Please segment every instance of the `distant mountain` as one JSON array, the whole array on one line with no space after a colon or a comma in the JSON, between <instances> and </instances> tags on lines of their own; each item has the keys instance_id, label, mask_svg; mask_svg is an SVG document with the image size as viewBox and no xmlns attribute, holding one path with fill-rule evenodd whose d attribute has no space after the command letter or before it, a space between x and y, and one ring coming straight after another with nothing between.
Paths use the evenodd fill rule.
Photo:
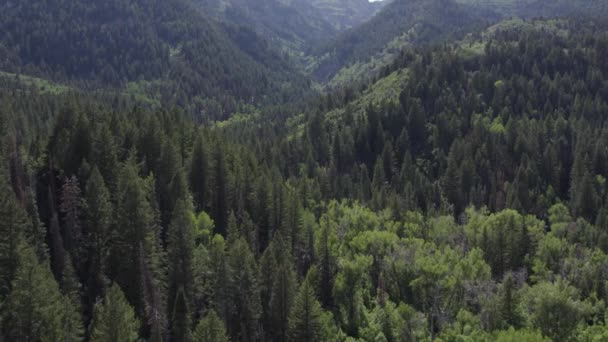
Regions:
<instances>
[{"instance_id":1,"label":"distant mountain","mask_svg":"<svg viewBox=\"0 0 608 342\"><path fill-rule=\"evenodd\" d=\"M317 60L312 73L319 82L329 82L342 69L352 64L366 62L373 58L382 58L383 51L392 44L395 45L394 53L398 53L403 45L407 43L416 44L429 44L444 39L458 37L484 25L484 15L473 7L457 3L451 0L394 0L369 21L351 30L346 31L334 40L320 47L315 53ZM387 58L388 63L392 58Z\"/></svg>"},{"instance_id":2,"label":"distant mountain","mask_svg":"<svg viewBox=\"0 0 608 342\"><path fill-rule=\"evenodd\" d=\"M608 2L604 0L554 0L550 1L544 0L456 0L458 3L470 5L492 11L503 16L508 17L514 16L523 18L546 17L580 16L601 19L608 15Z\"/></svg>"},{"instance_id":3,"label":"distant mountain","mask_svg":"<svg viewBox=\"0 0 608 342\"><path fill-rule=\"evenodd\" d=\"M97 1L75 0L21 0L0 2L0 71L30 75L65 83L77 83L79 87L127 89L158 99L164 104L177 104L207 116L221 117L235 110L239 103L266 104L280 102L302 96L309 88L309 82L291 66L287 60L255 32L245 27L217 23L201 12L188 0L111 0Z\"/></svg>"},{"instance_id":4,"label":"distant mountain","mask_svg":"<svg viewBox=\"0 0 608 342\"><path fill-rule=\"evenodd\" d=\"M382 68L391 63L406 45L422 45L463 38L467 34L506 18L553 18L568 17L594 19L600 23L605 23L608 16L608 1L602 0L415 0L395 0L381 9L372 19L352 29L339 34L336 38L322 45L312 53L311 64L307 67L314 79L330 88L340 87L346 84L363 79L379 72Z\"/></svg>"},{"instance_id":5,"label":"distant mountain","mask_svg":"<svg viewBox=\"0 0 608 342\"><path fill-rule=\"evenodd\" d=\"M239 25L252 27L266 38L293 53L304 52L324 41L334 37L343 30L354 27L369 19L383 6L382 2L371 3L366 0L258 0L196 0L203 10L226 22Z\"/></svg>"}]
</instances>

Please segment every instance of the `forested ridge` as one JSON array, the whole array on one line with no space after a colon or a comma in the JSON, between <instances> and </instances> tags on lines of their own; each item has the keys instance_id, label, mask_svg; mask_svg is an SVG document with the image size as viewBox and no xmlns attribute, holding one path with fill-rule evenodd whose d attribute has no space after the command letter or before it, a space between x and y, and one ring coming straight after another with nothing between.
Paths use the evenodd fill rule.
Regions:
<instances>
[{"instance_id":1,"label":"forested ridge","mask_svg":"<svg viewBox=\"0 0 608 342\"><path fill-rule=\"evenodd\" d=\"M48 0L40 1L26 0L17 2L7 1L0 4L0 67L3 71L42 78L88 90L111 89L133 93L141 97L149 98L165 107L180 106L195 114L200 119L224 120L243 104L268 105L292 101L308 97L310 82L292 66L286 57L248 27L214 21L189 0L149 1L130 1L112 0L103 2Z\"/></svg>"},{"instance_id":2,"label":"forested ridge","mask_svg":"<svg viewBox=\"0 0 608 342\"><path fill-rule=\"evenodd\" d=\"M318 0L314 1L302 0L264 0L254 1L232 0L196 0L204 11L239 26L246 25L252 27L267 39L277 42L282 49L296 56L308 53L311 48L334 37L343 30L357 26L373 16L377 10L383 6L382 2L371 3L366 0Z\"/></svg>"},{"instance_id":3,"label":"forested ridge","mask_svg":"<svg viewBox=\"0 0 608 342\"><path fill-rule=\"evenodd\" d=\"M602 341L608 338L607 318L608 242L608 136L605 117L608 110L608 33L604 22L562 19L508 20L435 44L406 45L394 60L367 78L311 99L276 98L264 104L239 100L241 94L215 105L231 119L216 121L193 107L187 88L170 88L185 100L152 105L131 93L75 83L86 63L40 62L32 51L13 42L32 39L31 22L0 21L9 27L0 40L18 60L13 67L31 64L30 76L21 75L8 64L0 80L0 334L3 341L415 341ZM206 22L230 41L215 47L235 46L251 60L266 60L256 34L250 29L211 20ZM154 58L141 58L141 65L117 59L107 64L119 78L138 68L150 72L172 70L172 62L154 67ZM21 15L32 14L20 6L41 6L49 0L2 3ZM257 89L262 96L274 96L275 81L268 79L268 88ZM225 71L250 65L227 59ZM145 3L105 3L131 9ZM79 81L106 82L101 75ZM6 32L22 32L21 39ZM197 94L213 94L195 87ZM143 45L157 41L154 34Z\"/></svg>"}]
</instances>

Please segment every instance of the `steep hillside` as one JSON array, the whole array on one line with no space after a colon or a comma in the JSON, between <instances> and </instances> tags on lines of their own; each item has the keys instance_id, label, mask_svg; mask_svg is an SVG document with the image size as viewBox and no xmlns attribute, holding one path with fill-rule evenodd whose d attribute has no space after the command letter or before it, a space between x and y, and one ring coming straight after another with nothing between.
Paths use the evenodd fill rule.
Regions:
<instances>
[{"instance_id":1,"label":"steep hillside","mask_svg":"<svg viewBox=\"0 0 608 342\"><path fill-rule=\"evenodd\" d=\"M219 19L233 24L251 27L295 57L308 52L312 47L336 36L341 31L359 25L373 16L383 3L371 3L366 0L261 0L254 1L245 0L196 0L202 9L212 14Z\"/></svg>"},{"instance_id":2,"label":"steep hillside","mask_svg":"<svg viewBox=\"0 0 608 342\"><path fill-rule=\"evenodd\" d=\"M343 68L356 63L367 62L374 57L383 57L392 43L396 48L391 53L397 52L406 44L428 44L452 37L458 37L482 25L483 17L472 8L458 4L450 0L396 0L386 6L374 17L369 21L341 35L335 40L323 46L316 52L317 62L312 68L312 72L316 79L322 82L328 82ZM387 57L385 61L390 61L391 57Z\"/></svg>"},{"instance_id":3,"label":"steep hillside","mask_svg":"<svg viewBox=\"0 0 608 342\"><path fill-rule=\"evenodd\" d=\"M508 18L560 18L564 17L593 20L600 24L606 24L605 18L608 14L608 2L600 0L560 0L554 1L532 0L396 0L386 6L372 19L354 29L342 33L335 39L321 46L314 52L307 70L313 75L316 80L331 89L344 86L354 81L359 81L377 73L394 59L404 46L431 44L463 36L487 25Z\"/></svg>"},{"instance_id":4,"label":"steep hillside","mask_svg":"<svg viewBox=\"0 0 608 342\"><path fill-rule=\"evenodd\" d=\"M246 28L215 24L194 8L188 0L137 0L133 1L111 0L102 2L53 0L25 0L0 4L0 70L46 78L65 83L77 82L80 87L95 88L130 88L159 99L164 105L176 104L188 107L204 116L221 117L233 111L240 102L267 104L292 99L308 87L307 81L277 52L254 32Z\"/></svg>"},{"instance_id":5,"label":"steep hillside","mask_svg":"<svg viewBox=\"0 0 608 342\"><path fill-rule=\"evenodd\" d=\"M539 0L455 0L459 3L472 5L489 10L506 17L515 16L524 18L543 17L575 16L602 19L608 14L608 2L601 0L555 0L551 1Z\"/></svg>"}]
</instances>

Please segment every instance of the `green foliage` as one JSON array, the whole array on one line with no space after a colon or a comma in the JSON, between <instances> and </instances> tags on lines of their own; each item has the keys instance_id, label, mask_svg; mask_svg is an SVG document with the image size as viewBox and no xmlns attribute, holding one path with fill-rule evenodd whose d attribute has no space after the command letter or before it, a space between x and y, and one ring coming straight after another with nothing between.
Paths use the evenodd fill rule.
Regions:
<instances>
[{"instance_id":1,"label":"green foliage","mask_svg":"<svg viewBox=\"0 0 608 342\"><path fill-rule=\"evenodd\" d=\"M218 317L214 310L210 310L204 318L200 320L196 327L193 335L195 341L200 342L228 342L229 339L226 333L223 321Z\"/></svg>"},{"instance_id":2,"label":"green foliage","mask_svg":"<svg viewBox=\"0 0 608 342\"><path fill-rule=\"evenodd\" d=\"M576 289L570 286L564 281L560 279L554 283L543 282L531 287L527 293L526 306L531 315L533 325L537 328L546 336L556 341L565 341L571 338L575 332L576 328L580 321L584 312L583 308L578 300L578 294Z\"/></svg>"},{"instance_id":3,"label":"green foliage","mask_svg":"<svg viewBox=\"0 0 608 342\"><path fill-rule=\"evenodd\" d=\"M324 341L326 337L323 330L323 320L322 316L323 312L319 303L315 297L314 290L311 286L308 281L304 281L300 288L296 297L295 297L293 306L289 315L289 327L288 331L289 341L296 342L307 342Z\"/></svg>"},{"instance_id":4,"label":"green foliage","mask_svg":"<svg viewBox=\"0 0 608 342\"><path fill-rule=\"evenodd\" d=\"M139 340L138 333L140 326L139 320L136 318L134 309L127 301L118 284L114 284L108 288L104 298L95 305L93 320L91 324L91 341L98 342L116 342L121 341L130 342Z\"/></svg>"},{"instance_id":5,"label":"green foliage","mask_svg":"<svg viewBox=\"0 0 608 342\"><path fill-rule=\"evenodd\" d=\"M0 275L1 279L0 288L0 298L4 298L9 293L12 288L12 282L18 267L20 248L24 241L28 223L25 214L21 208L17 206L16 199L14 193L5 180L0 181L0 215L3 219L0 222ZM0 174L7 176L4 172Z\"/></svg>"},{"instance_id":6,"label":"green foliage","mask_svg":"<svg viewBox=\"0 0 608 342\"><path fill-rule=\"evenodd\" d=\"M228 331L233 339L242 339L245 341L252 341L259 337L259 321L261 314L261 304L259 282L259 270L255 259L245 240L241 238L232 245L228 253L228 267L231 271L228 286L228 291L230 310L230 316L228 320Z\"/></svg>"},{"instance_id":7,"label":"green foliage","mask_svg":"<svg viewBox=\"0 0 608 342\"><path fill-rule=\"evenodd\" d=\"M604 27L563 21L513 21L471 34L462 42L404 50L367 85L347 87L299 107L284 97L285 106L264 108L248 105L237 109L245 115L223 123L201 125L188 105L171 109L163 102L156 111L136 106L124 96L102 92L48 93L0 76L0 161L0 257L2 340L185 341L425 341L602 340L606 324L608 225L608 135L605 124L608 41ZM254 96L282 97L265 92L280 87L273 76L224 56L232 42L219 49L211 36L227 34L249 53L258 52L258 40L244 31L204 19L200 25L211 25L204 48L180 44L184 35L196 42L197 27L188 15L176 21L175 0L159 5L156 0L149 4L109 1L107 11L124 8L129 16L144 15L149 8L159 8L131 32L155 47L155 36L177 34L154 49L140 48L150 58L109 53L114 60L105 64L131 78L143 66L151 67L168 46L168 75L148 75L131 81L162 95L165 76L184 86L166 97L185 97L200 105L229 110L233 96ZM449 15L454 6L443 0L428 3L416 0L407 5L432 17ZM230 80L222 84L219 101L189 68L195 59L213 85L218 72ZM46 36L46 24L17 36L0 35L0 41ZM65 70L53 73L58 80L102 77L98 75L71 75ZM128 29L132 22L119 13L108 31L109 38L122 22ZM27 73L43 73L42 59L30 60ZM106 53L89 48L74 65L89 63L86 56ZM3 62L21 65L2 44ZM60 12L69 17L82 6L78 1ZM29 10L31 3L26 1L8 11ZM37 11L31 22L53 17ZM103 12L84 15L106 22ZM24 53L36 53L40 48L23 45ZM67 32L95 26L87 21ZM422 24L411 31L414 36L429 27ZM232 75L242 67L246 82ZM445 22L445 30L465 16ZM83 335L82 320L92 323ZM186 83L197 85L193 97ZM253 83L261 89L243 93ZM218 57L232 66L212 62ZM176 64L187 69L175 74ZM41 1L42 10L52 1Z\"/></svg>"},{"instance_id":8,"label":"green foliage","mask_svg":"<svg viewBox=\"0 0 608 342\"><path fill-rule=\"evenodd\" d=\"M25 69L28 75L22 78L24 83L38 85L42 91L57 94L68 89L43 79L59 80L83 87L124 89L127 96L145 104L168 106L179 105L197 112L204 111L207 117L198 119L225 118L237 109L237 103L249 103L253 98L256 104L264 105L278 102L290 97L295 99L309 90L309 84L284 57L253 31L245 26L224 25L213 21L194 4L186 0L125 2L113 0L103 5L80 0L67 7L59 0L46 0L42 2L25 1L16 6L2 4L1 11L0 45L9 58L3 59L0 68L16 74ZM199 101L201 94L220 103L220 107L211 105L209 101Z\"/></svg>"},{"instance_id":9,"label":"green foliage","mask_svg":"<svg viewBox=\"0 0 608 342\"><path fill-rule=\"evenodd\" d=\"M19 264L13 282L13 290L6 300L5 314L3 323L5 336L10 340L29 341L77 341L82 339L83 328L81 318L78 312L78 303L74 303L71 297L62 295L48 265L41 264L30 247L22 247L19 253Z\"/></svg>"},{"instance_id":10,"label":"green foliage","mask_svg":"<svg viewBox=\"0 0 608 342\"><path fill-rule=\"evenodd\" d=\"M532 330L515 330L511 328L507 331L502 331L497 334L494 341L501 342L516 342L520 341L525 342L547 342L551 340L546 337L542 336L540 332Z\"/></svg>"}]
</instances>

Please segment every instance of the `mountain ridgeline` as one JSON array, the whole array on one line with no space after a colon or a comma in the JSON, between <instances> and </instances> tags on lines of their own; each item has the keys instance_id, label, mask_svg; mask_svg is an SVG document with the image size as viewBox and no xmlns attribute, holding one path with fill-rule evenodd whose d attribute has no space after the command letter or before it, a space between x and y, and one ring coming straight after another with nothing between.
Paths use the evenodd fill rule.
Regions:
<instances>
[{"instance_id":1,"label":"mountain ridgeline","mask_svg":"<svg viewBox=\"0 0 608 342\"><path fill-rule=\"evenodd\" d=\"M15 2L3 2L0 14L0 38L1 68L5 71L36 76L88 88L131 86L169 106L174 105L189 107L190 111L216 118L224 118L237 109L240 103L266 104L290 101L306 92L309 82L294 69L286 59L253 31L245 26L236 27L213 22L187 0L153 1L129 1L113 0L101 2L49 0L39 1L28 0Z\"/></svg>"},{"instance_id":2,"label":"mountain ridgeline","mask_svg":"<svg viewBox=\"0 0 608 342\"><path fill-rule=\"evenodd\" d=\"M608 336L608 29L603 1L475 0L396 0L378 5L356 0L107 0L23 0L0 2L0 341L169 342L497 342L606 341Z\"/></svg>"},{"instance_id":3,"label":"mountain ridgeline","mask_svg":"<svg viewBox=\"0 0 608 342\"><path fill-rule=\"evenodd\" d=\"M457 39L472 31L476 28L481 29L485 22L495 18L484 19L472 6L461 5L449 0L395 0L390 3L373 18L369 21L353 30L346 32L320 48L316 53L320 60L313 73L316 78L322 81L329 81L341 68L356 62L364 62L375 56L380 55L389 43L396 41L398 51L405 42L416 45L437 43L451 38Z\"/></svg>"},{"instance_id":4,"label":"mountain ridgeline","mask_svg":"<svg viewBox=\"0 0 608 342\"><path fill-rule=\"evenodd\" d=\"M251 27L269 40L275 42L281 49L290 53L295 57L310 53L313 47L334 37L344 30L357 26L372 17L382 6L382 2L371 3L366 0L267 0L250 1L244 0L197 0L201 7L218 18L236 25L242 25Z\"/></svg>"}]
</instances>

